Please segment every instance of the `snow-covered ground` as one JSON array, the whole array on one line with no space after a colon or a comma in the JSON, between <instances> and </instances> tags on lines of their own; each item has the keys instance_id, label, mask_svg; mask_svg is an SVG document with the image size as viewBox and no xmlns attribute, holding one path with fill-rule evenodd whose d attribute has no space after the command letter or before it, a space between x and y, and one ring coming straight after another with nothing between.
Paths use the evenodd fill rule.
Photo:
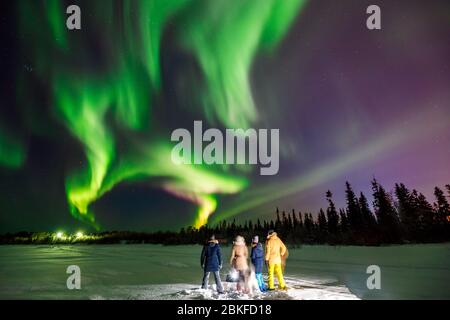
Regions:
<instances>
[{"instance_id":1,"label":"snow-covered ground","mask_svg":"<svg viewBox=\"0 0 450 320\"><path fill-rule=\"evenodd\" d=\"M34 246L0 246L0 299L205 299L409 299L450 299L450 244L431 244L379 247L356 247L304 246L297 248L291 248L286 270L287 291L277 291L263 294L257 293L251 296L236 293L232 283L225 283L226 294L218 295L214 290L214 284L210 290L199 289L202 273L199 264L200 246L114 245ZM81 290L68 290L66 285L67 277L66 270L69 265L78 265L81 270ZM366 270L368 265L378 265L381 269L381 290L368 290L366 283L368 276ZM225 261L229 260L230 248L223 247ZM223 267L223 279L228 267ZM210 284L215 283L211 275Z\"/></svg>"}]
</instances>

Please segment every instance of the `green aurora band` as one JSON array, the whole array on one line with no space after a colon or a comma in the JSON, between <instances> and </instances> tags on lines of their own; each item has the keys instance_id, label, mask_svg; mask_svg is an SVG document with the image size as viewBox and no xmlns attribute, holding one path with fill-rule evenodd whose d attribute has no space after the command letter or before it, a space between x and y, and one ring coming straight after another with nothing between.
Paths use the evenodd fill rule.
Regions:
<instances>
[{"instance_id":1,"label":"green aurora band","mask_svg":"<svg viewBox=\"0 0 450 320\"><path fill-rule=\"evenodd\" d=\"M169 134L159 127L158 119L152 118L152 109L162 86L171 84L162 83L160 58L163 33L169 25L174 26L176 42L196 59L201 69L206 89L200 86L191 90L198 96L204 116L211 123L218 123L231 128L246 128L257 121L258 115L253 101L249 79L252 63L257 54L274 50L306 2L302 0L231 1L227 0L146 0L141 1L123 0L108 6L102 1L90 1L82 5L82 36L77 35L77 31L67 31L65 24L65 7L61 1L49 0L44 2L19 1L19 15L21 28L29 42L23 44L23 50L30 56L38 77L42 83L49 84L54 113L67 129L82 145L88 166L75 170L66 179L66 192L72 215L98 229L100 226L89 206L120 182L138 179L163 178L160 187L176 196L199 205L194 227L199 227L207 223L209 216L217 209L217 194L232 194L242 191L249 183L245 177L230 173L230 168L193 165L176 166L170 161L171 143ZM11 153L11 159L0 159L2 163L17 167L24 163L24 152L18 147L16 154ZM89 29L89 37L84 34L83 29ZM86 15L89 11L96 15ZM5 134L0 141L5 141Z\"/></svg>"},{"instance_id":2,"label":"green aurora band","mask_svg":"<svg viewBox=\"0 0 450 320\"><path fill-rule=\"evenodd\" d=\"M25 148L16 137L12 135L0 125L0 166L2 166L11 169L16 169L20 168L23 164L25 160L26 156Z\"/></svg>"}]
</instances>

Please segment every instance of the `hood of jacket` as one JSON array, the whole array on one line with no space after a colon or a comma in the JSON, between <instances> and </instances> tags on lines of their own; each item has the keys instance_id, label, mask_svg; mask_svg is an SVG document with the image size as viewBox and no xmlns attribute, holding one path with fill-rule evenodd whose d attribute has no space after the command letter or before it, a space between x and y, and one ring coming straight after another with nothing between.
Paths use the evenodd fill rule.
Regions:
<instances>
[{"instance_id":1,"label":"hood of jacket","mask_svg":"<svg viewBox=\"0 0 450 320\"><path fill-rule=\"evenodd\" d=\"M276 232L272 233L271 235L267 236L267 238L268 240L273 239L277 239L278 237Z\"/></svg>"}]
</instances>

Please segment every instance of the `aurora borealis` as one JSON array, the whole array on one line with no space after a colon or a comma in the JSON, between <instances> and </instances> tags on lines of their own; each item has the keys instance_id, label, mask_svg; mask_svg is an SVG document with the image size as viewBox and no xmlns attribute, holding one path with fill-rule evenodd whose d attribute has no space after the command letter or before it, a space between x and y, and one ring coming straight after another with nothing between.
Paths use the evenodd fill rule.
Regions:
<instances>
[{"instance_id":1,"label":"aurora borealis","mask_svg":"<svg viewBox=\"0 0 450 320\"><path fill-rule=\"evenodd\" d=\"M350 180L356 190L367 192L372 175L388 186L400 180L427 194L433 186L450 183L450 90L450 34L449 3L443 0L424 5L421 1L379 2L383 13L383 30L370 31L365 28L365 2L348 0L344 2L291 0L241 1L220 0L76 1L82 11L82 30L70 31L65 27L65 8L72 3L57 0L37 1L20 0L11 5L9 18L1 22L11 31L3 48L2 105L0 116L0 186L3 195L0 204L2 230L43 229L74 223L68 213L83 225L99 229L140 229L177 228L190 224L197 226L227 218L270 216L276 207L314 210L323 205L323 194L330 188L338 197L345 181ZM280 173L273 177L260 177L254 167L243 165L174 165L170 160L172 129L191 126L195 119L217 128L280 128Z\"/></svg>"}]
</instances>

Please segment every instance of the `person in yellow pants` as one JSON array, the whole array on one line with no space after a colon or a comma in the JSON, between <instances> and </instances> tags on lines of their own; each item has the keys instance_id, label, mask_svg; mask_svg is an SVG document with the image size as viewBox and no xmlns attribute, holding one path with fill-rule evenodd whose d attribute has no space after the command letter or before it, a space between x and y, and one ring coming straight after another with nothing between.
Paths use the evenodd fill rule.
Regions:
<instances>
[{"instance_id":1,"label":"person in yellow pants","mask_svg":"<svg viewBox=\"0 0 450 320\"><path fill-rule=\"evenodd\" d=\"M269 280L269 290L274 290L274 274L276 274L278 281L279 289L283 290L286 289L282 268L282 257L286 255L287 249L283 242L278 238L277 233L272 230L270 230L267 237L266 246L265 245L266 250L265 259L268 266Z\"/></svg>"},{"instance_id":2,"label":"person in yellow pants","mask_svg":"<svg viewBox=\"0 0 450 320\"><path fill-rule=\"evenodd\" d=\"M268 269L269 277L268 281L269 283L269 290L273 290L275 289L274 284L274 274L277 276L279 284L280 289L286 289L284 279L282 272L281 264L269 264L269 271Z\"/></svg>"}]
</instances>

